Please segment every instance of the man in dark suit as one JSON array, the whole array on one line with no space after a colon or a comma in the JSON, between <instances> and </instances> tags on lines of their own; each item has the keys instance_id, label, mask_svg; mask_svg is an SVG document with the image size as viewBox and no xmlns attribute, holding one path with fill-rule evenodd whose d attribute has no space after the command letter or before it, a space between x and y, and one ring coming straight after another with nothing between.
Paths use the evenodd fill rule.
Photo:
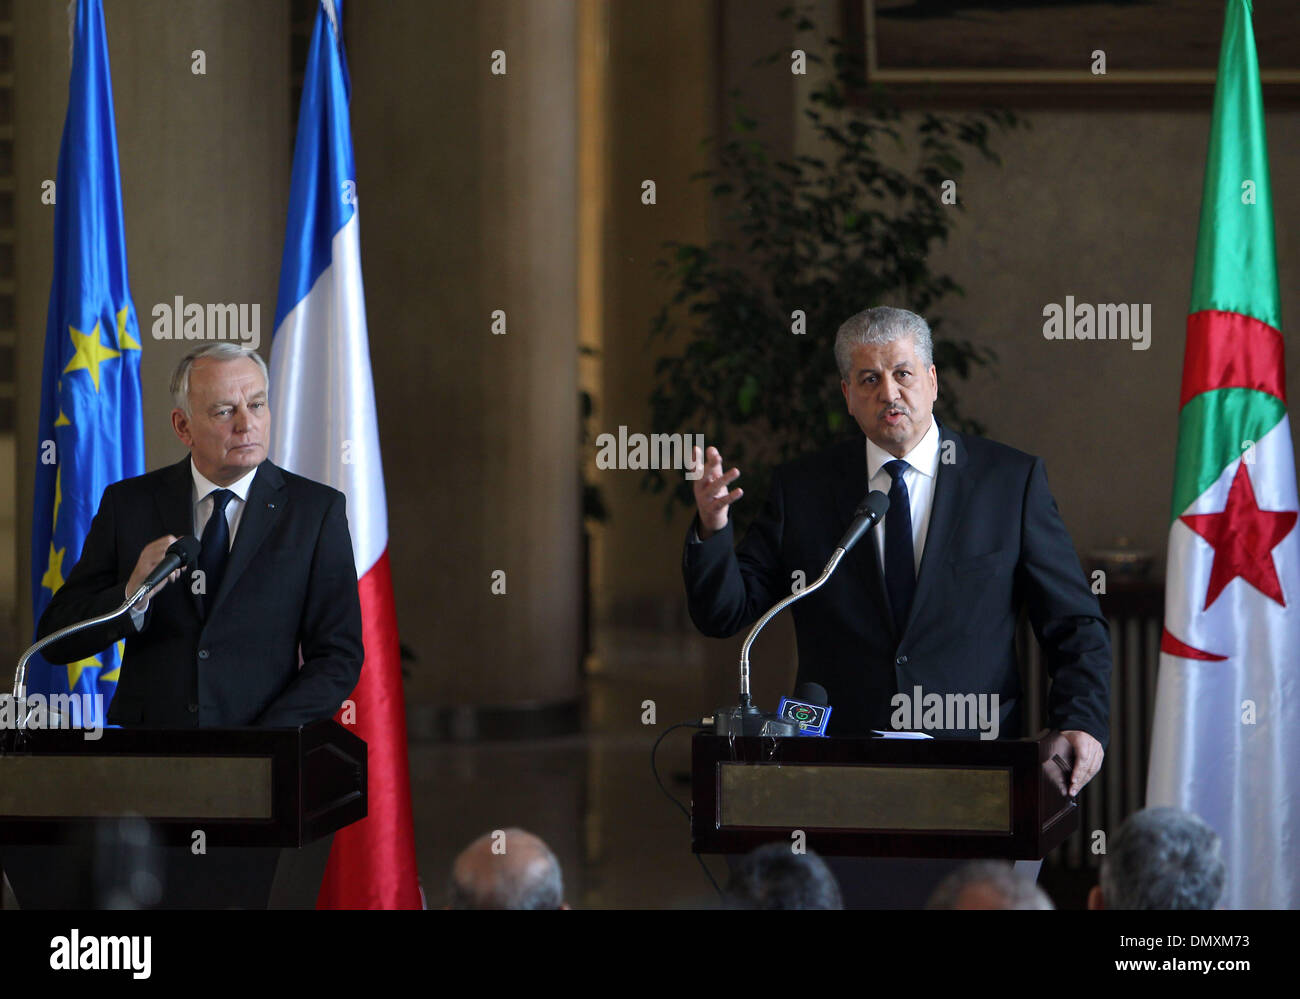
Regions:
<instances>
[{"instance_id":1,"label":"man in dark suit","mask_svg":"<svg viewBox=\"0 0 1300 999\"><path fill-rule=\"evenodd\" d=\"M106 489L77 564L43 613L38 630L41 637L69 624L110 611L136 591L179 535L194 534L202 540L198 565L159 584L122 618L47 646L44 656L57 664L86 658L125 638L125 656L107 720L113 724L162 727L247 726L291 727L332 716L357 684L364 657L357 581L343 493L280 469L265 458L270 424L266 365L255 352L228 342L197 348L181 361L172 380L174 431L191 452L181 463L114 484Z\"/></svg>"},{"instance_id":2,"label":"man in dark suit","mask_svg":"<svg viewBox=\"0 0 1300 999\"><path fill-rule=\"evenodd\" d=\"M868 489L887 491L891 505L883 521L850 553L823 589L793 606L799 657L798 683L821 683L832 706L831 735L919 727L938 735L973 737L977 732L967 708L981 701L997 707L997 733L1004 738L1021 736L1022 711L1014 639L1018 611L1026 607L1052 677L1048 718L1076 750L1070 793L1076 795L1098 770L1108 738L1109 635L1048 487L1042 460L1003 445L940 427L931 412L938 391L929 328L922 318L904 310L877 307L851 318L839 331L835 347L847 408L866 435L777 469L766 506L738 546L734 547L728 507L741 496L715 447L693 458L706 464L694 487L698 509L685 548L683 567L691 618L705 635L728 638L790 592L799 572L806 583L817 578ZM937 723L913 702L919 687L923 702L957 706L958 721L950 713Z\"/></svg>"}]
</instances>

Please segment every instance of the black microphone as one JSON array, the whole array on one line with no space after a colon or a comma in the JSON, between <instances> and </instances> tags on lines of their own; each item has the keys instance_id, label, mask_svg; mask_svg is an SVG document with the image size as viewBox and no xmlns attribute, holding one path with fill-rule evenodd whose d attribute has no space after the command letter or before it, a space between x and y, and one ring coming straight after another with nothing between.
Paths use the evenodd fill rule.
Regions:
<instances>
[{"instance_id":1,"label":"black microphone","mask_svg":"<svg viewBox=\"0 0 1300 999\"><path fill-rule=\"evenodd\" d=\"M861 537L885 515L889 506L889 497L881 490L872 490L864 499L855 511L853 520L838 546L846 553L859 541Z\"/></svg>"},{"instance_id":2,"label":"black microphone","mask_svg":"<svg viewBox=\"0 0 1300 999\"><path fill-rule=\"evenodd\" d=\"M162 582L176 570L186 568L195 563L199 555L201 546L196 538L188 535L180 538L169 546L163 559L149 574L141 585L146 593L151 592L155 586Z\"/></svg>"},{"instance_id":3,"label":"black microphone","mask_svg":"<svg viewBox=\"0 0 1300 999\"><path fill-rule=\"evenodd\" d=\"M829 702L827 691L822 685L815 683L805 683L798 686L794 695L794 699L815 705L826 706Z\"/></svg>"}]
</instances>

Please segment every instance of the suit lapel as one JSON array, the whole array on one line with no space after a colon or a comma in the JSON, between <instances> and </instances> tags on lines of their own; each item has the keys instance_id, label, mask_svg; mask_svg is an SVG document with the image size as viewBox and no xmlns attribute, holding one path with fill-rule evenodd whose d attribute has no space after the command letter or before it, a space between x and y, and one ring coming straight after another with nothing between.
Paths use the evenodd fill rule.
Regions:
<instances>
[{"instance_id":1,"label":"suit lapel","mask_svg":"<svg viewBox=\"0 0 1300 999\"><path fill-rule=\"evenodd\" d=\"M266 460L259 467L248 494L219 590L214 596L207 616L209 620L249 565L284 509L287 497L283 476L277 466Z\"/></svg>"},{"instance_id":2,"label":"suit lapel","mask_svg":"<svg viewBox=\"0 0 1300 999\"><path fill-rule=\"evenodd\" d=\"M835 483L836 493L835 505L838 518L837 532L845 531L852 521L855 511L866 495L869 487L866 464L866 445L864 437L855 437L851 445L847 445L837 454ZM892 634L894 627L882 570L876 528L871 528L866 539L861 540L845 557L843 570L851 571L868 595L868 601L879 615L884 625Z\"/></svg>"},{"instance_id":3,"label":"suit lapel","mask_svg":"<svg viewBox=\"0 0 1300 999\"><path fill-rule=\"evenodd\" d=\"M969 478L967 471L967 453L959 435L940 425L940 461L936 477L929 524L907 627L916 619L918 610L934 587L935 578L944 571L944 555L949 549L949 542L965 502ZM944 462L945 455L951 455L951 460Z\"/></svg>"},{"instance_id":4,"label":"suit lapel","mask_svg":"<svg viewBox=\"0 0 1300 999\"><path fill-rule=\"evenodd\" d=\"M155 493L154 499L165 533L181 537L194 534L193 483L190 460L188 456L166 470L163 487ZM186 599L188 604L201 619L202 615L201 598L193 592L187 572L178 585L183 585L188 595Z\"/></svg>"}]
</instances>

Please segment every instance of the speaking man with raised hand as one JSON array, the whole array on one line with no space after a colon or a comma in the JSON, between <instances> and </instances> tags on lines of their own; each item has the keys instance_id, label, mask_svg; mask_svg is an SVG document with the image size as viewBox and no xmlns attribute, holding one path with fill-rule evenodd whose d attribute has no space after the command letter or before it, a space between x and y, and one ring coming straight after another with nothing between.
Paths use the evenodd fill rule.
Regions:
<instances>
[{"instance_id":1,"label":"speaking man with raised hand","mask_svg":"<svg viewBox=\"0 0 1300 999\"><path fill-rule=\"evenodd\" d=\"M888 493L889 511L819 592L793 606L799 658L798 683L822 684L833 708L830 735L865 735L876 729L920 727L935 736L1024 735L1015 642L1018 613L1026 608L1051 676L1049 723L1072 743L1076 756L1068 791L1076 795L1098 770L1108 738L1110 653L1109 632L1049 489L1042 460L998 443L942 427L932 413L939 389L928 325L920 315L881 306L852 316L837 332L835 351L845 403L863 435L776 469L766 505L736 546L728 511L744 495L716 447L694 452L694 468L705 467L693 486L698 509L685 545L683 569L690 614L699 631L714 638L735 635L790 592L795 578L816 579L868 489ZM897 694L910 701L918 693L996 706L993 718L934 721L917 707L900 713Z\"/></svg>"}]
</instances>

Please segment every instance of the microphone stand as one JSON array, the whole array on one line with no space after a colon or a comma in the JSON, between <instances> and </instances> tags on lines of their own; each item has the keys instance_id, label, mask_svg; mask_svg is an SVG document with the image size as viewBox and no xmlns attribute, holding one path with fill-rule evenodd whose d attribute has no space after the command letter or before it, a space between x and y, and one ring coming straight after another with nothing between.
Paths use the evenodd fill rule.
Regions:
<instances>
[{"instance_id":1,"label":"microphone stand","mask_svg":"<svg viewBox=\"0 0 1300 999\"><path fill-rule=\"evenodd\" d=\"M739 669L740 687L738 708L718 712L716 718L716 734L745 735L792 736L798 733L798 724L759 711L752 703L750 684L750 666L749 651L756 638L769 621L785 608L816 591L830 578L846 552L845 547L837 547L819 577L807 587L782 599L762 616L749 632L742 646Z\"/></svg>"},{"instance_id":2,"label":"microphone stand","mask_svg":"<svg viewBox=\"0 0 1300 999\"><path fill-rule=\"evenodd\" d=\"M77 633L112 621L128 611L151 587L147 581L118 608L102 615L66 626L37 641L24 652L18 661L11 695L17 715L17 730L20 738L26 728L28 713L26 709L27 689L27 664L34 655L46 646Z\"/></svg>"},{"instance_id":3,"label":"microphone stand","mask_svg":"<svg viewBox=\"0 0 1300 999\"><path fill-rule=\"evenodd\" d=\"M848 551L854 547L864 534L878 523L888 510L889 499L882 491L872 490L858 507L848 530L832 553L820 576L809 586L784 598L765 613L753 626L742 645L739 674L740 680L739 703L736 708L717 710L713 719L715 734L731 736L796 736L800 730L797 723L760 711L753 705L751 696L749 651L757 636L770 620L787 607L815 592L826 583Z\"/></svg>"}]
</instances>

